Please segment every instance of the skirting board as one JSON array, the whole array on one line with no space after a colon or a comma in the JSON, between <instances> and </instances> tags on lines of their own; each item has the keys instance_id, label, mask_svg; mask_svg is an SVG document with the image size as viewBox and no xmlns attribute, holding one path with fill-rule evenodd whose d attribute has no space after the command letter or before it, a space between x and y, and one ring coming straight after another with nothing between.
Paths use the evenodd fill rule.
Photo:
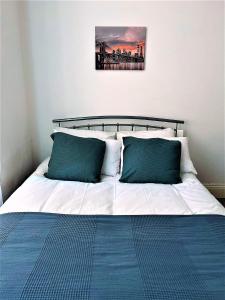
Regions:
<instances>
[{"instance_id":1,"label":"skirting board","mask_svg":"<svg viewBox=\"0 0 225 300\"><path fill-rule=\"evenodd\" d=\"M225 184L216 184L210 183L212 184L204 184L207 189L217 198L225 198Z\"/></svg>"}]
</instances>

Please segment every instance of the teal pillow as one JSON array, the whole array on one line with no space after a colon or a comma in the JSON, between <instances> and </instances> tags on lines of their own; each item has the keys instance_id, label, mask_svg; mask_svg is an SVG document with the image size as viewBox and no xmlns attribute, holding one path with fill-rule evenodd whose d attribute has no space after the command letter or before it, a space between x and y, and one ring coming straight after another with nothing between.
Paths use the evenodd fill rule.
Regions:
<instances>
[{"instance_id":1,"label":"teal pillow","mask_svg":"<svg viewBox=\"0 0 225 300\"><path fill-rule=\"evenodd\" d=\"M123 156L123 164L122 175L120 179L121 182L132 183L151 183L174 184L181 183L180 172L181 145L180 141L172 141L164 139L158 138L144 139L132 137L124 137L123 140L124 145Z\"/></svg>"},{"instance_id":2,"label":"teal pillow","mask_svg":"<svg viewBox=\"0 0 225 300\"><path fill-rule=\"evenodd\" d=\"M98 139L92 138L83 138L59 132L51 134L54 142L53 145L48 171L45 175L47 178L52 179L74 181L89 182L94 183L99 182L105 151L106 146L104 141Z\"/></svg>"}]
</instances>

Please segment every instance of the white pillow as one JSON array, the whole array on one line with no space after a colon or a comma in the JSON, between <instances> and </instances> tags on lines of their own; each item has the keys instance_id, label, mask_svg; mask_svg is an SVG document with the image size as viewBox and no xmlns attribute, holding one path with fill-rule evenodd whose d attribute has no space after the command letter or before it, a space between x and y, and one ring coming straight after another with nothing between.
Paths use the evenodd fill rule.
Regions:
<instances>
[{"instance_id":1,"label":"white pillow","mask_svg":"<svg viewBox=\"0 0 225 300\"><path fill-rule=\"evenodd\" d=\"M188 145L188 141L187 137L159 137L162 138L170 140L176 140L181 142L181 155L180 168L180 172L183 173L192 173L196 175L197 175L197 172L190 157ZM121 155L121 173L122 171L122 153ZM123 145L122 148L124 148ZM152 138L154 137L149 137ZM123 152L123 149L122 150Z\"/></svg>"},{"instance_id":2,"label":"white pillow","mask_svg":"<svg viewBox=\"0 0 225 300\"><path fill-rule=\"evenodd\" d=\"M190 157L188 143L188 138L186 137L174 137L172 138L167 138L165 139L172 140L176 140L181 142L181 154L180 171L182 173L192 173L196 175L197 175L197 172Z\"/></svg>"},{"instance_id":3,"label":"white pillow","mask_svg":"<svg viewBox=\"0 0 225 300\"><path fill-rule=\"evenodd\" d=\"M86 130L74 129L68 128L58 127L54 129L54 132L61 132L72 135L80 137L93 138L102 139L100 140L111 139L115 139L115 132L110 132L94 130Z\"/></svg>"},{"instance_id":4,"label":"white pillow","mask_svg":"<svg viewBox=\"0 0 225 300\"><path fill-rule=\"evenodd\" d=\"M106 140L105 141L106 145L106 149L102 168L101 173L101 174L109 176L116 176L117 172L119 174L120 164L121 142L116 140L110 139ZM48 170L48 165L50 158L51 157L48 157L38 166L35 172L35 175L39 176L43 176Z\"/></svg>"},{"instance_id":5,"label":"white pillow","mask_svg":"<svg viewBox=\"0 0 225 300\"><path fill-rule=\"evenodd\" d=\"M97 138L102 140L105 141L106 145L106 149L102 168L101 173L102 174L109 176L115 176L118 172L119 174L120 160L121 142L117 140L113 139L115 138L115 133L113 132L98 131L90 130L83 130L64 128L60 128L55 129L54 132L61 132L76 136L87 138Z\"/></svg>"},{"instance_id":6,"label":"white pillow","mask_svg":"<svg viewBox=\"0 0 225 300\"><path fill-rule=\"evenodd\" d=\"M121 160L120 173L122 173L123 163L123 152L124 148L123 141L123 137L127 137L130 136L138 138L159 138L170 137L174 137L174 130L171 128L168 128L159 130L139 131L123 131L117 132L117 139L122 142L121 155Z\"/></svg>"},{"instance_id":7,"label":"white pillow","mask_svg":"<svg viewBox=\"0 0 225 300\"><path fill-rule=\"evenodd\" d=\"M106 145L106 149L103 164L101 174L107 175L110 176L116 176L117 173L119 173L120 167L120 162L121 146L122 146L121 142L116 140L110 139L106 140L105 141Z\"/></svg>"},{"instance_id":8,"label":"white pillow","mask_svg":"<svg viewBox=\"0 0 225 300\"><path fill-rule=\"evenodd\" d=\"M35 175L39 176L43 176L48 170L48 166L50 158L51 157L49 157L45 159L37 168L34 173Z\"/></svg>"},{"instance_id":9,"label":"white pillow","mask_svg":"<svg viewBox=\"0 0 225 300\"><path fill-rule=\"evenodd\" d=\"M175 135L175 133L173 129L171 128L167 128L165 129L156 130L142 131L123 131L117 132L117 139L121 141L122 143L122 138L125 137L130 136L140 138L145 138L170 137L174 137Z\"/></svg>"}]
</instances>

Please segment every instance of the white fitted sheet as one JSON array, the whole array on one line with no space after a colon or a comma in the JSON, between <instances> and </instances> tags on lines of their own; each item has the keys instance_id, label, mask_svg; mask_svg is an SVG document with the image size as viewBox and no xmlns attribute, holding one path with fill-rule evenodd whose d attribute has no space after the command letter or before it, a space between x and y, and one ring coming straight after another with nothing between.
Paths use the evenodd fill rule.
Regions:
<instances>
[{"instance_id":1,"label":"white fitted sheet","mask_svg":"<svg viewBox=\"0 0 225 300\"><path fill-rule=\"evenodd\" d=\"M221 204L208 191L199 181L196 176L190 173L186 173L182 175L182 183L174 185L156 184L128 184L119 182L119 175L113 177L107 176L103 177L101 182L96 184L68 181L51 180L44 177L43 174L45 170L43 166L47 163L43 163L13 194L0 209L0 214L14 212L33 212L54 213L83 215L87 214L122 215L181 215L204 214L214 214L225 215L225 210Z\"/></svg>"}]
</instances>

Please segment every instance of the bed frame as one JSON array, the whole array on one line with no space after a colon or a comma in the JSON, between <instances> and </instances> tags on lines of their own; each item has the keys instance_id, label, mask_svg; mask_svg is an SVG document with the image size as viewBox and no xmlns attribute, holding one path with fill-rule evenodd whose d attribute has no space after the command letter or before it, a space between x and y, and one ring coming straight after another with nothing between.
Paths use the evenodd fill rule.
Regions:
<instances>
[{"instance_id":1,"label":"bed frame","mask_svg":"<svg viewBox=\"0 0 225 300\"><path fill-rule=\"evenodd\" d=\"M174 129L175 133L175 136L177 136L179 125L184 124L184 121L180 120L160 118L151 117L143 116L138 116L116 115L105 115L101 116L91 116L71 118L58 119L54 119L52 122L60 127L72 128L75 129L93 129L97 128L104 131L106 127L115 128L117 132L120 131L121 127L127 127L133 131L137 128L144 128L147 130L160 129L164 129L169 127ZM100 120L104 122L99 123Z\"/></svg>"}]
</instances>

